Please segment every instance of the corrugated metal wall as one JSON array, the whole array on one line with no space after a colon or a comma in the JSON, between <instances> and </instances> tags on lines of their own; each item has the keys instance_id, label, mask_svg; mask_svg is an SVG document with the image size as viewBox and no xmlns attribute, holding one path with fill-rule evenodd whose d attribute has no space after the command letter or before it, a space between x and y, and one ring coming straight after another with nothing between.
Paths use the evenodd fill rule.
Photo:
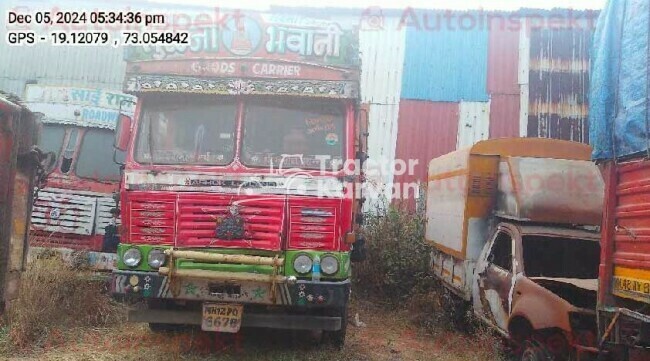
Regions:
<instances>
[{"instance_id":1,"label":"corrugated metal wall","mask_svg":"<svg viewBox=\"0 0 650 361\"><path fill-rule=\"evenodd\" d=\"M448 31L445 27L433 29L410 27L405 38L406 43L396 155L404 161L417 160L419 164L426 164L431 158L474 143L482 139L519 136L546 137L588 142L586 116L589 58L588 45L592 30L581 23L575 28L555 29L528 29L524 18L517 28L491 23L489 32L479 29ZM421 167L413 177L395 176L395 183L411 182L415 179L426 179L425 167ZM540 14L549 17L563 14L562 10ZM446 119L441 123L433 123L431 114L438 114L435 119ZM457 112L443 112L453 104L458 108ZM470 16L481 17L481 12L469 12ZM448 126L451 121L458 125L456 129ZM414 201L408 198L405 203L412 206ZM401 109L408 103L409 109ZM451 119L453 113L457 118ZM534 13L529 16L540 16Z\"/></svg>"},{"instance_id":2,"label":"corrugated metal wall","mask_svg":"<svg viewBox=\"0 0 650 361\"><path fill-rule=\"evenodd\" d=\"M424 27L409 26L406 35L406 49L404 67L404 76L402 84L402 97L406 99L449 102L468 101L485 101L489 99L486 86L487 78L487 60L488 34L487 30L478 28L470 30L451 30L444 27L430 30ZM430 11L426 13L429 18L436 18L435 12Z\"/></svg>"},{"instance_id":3,"label":"corrugated metal wall","mask_svg":"<svg viewBox=\"0 0 650 361\"><path fill-rule=\"evenodd\" d=\"M396 200L402 200L412 208L414 204L414 197L412 185L417 184L427 179L428 164L429 160L452 151L456 148L459 119L459 103L451 102L436 102L409 100L403 99L400 104L399 115L398 141L396 151L396 158L407 165L406 169L396 169L394 189ZM413 164L412 169L408 169L408 162L418 162Z\"/></svg>"},{"instance_id":4,"label":"corrugated metal wall","mask_svg":"<svg viewBox=\"0 0 650 361\"><path fill-rule=\"evenodd\" d=\"M399 30L399 18L384 18L380 25L362 21L360 25L361 79L361 92L362 102L367 106L369 118L368 152L369 160L367 164L375 170L368 173L366 198L368 199L364 206L368 210L382 209L390 200L393 181L392 167L385 166L395 159L395 149L397 142L397 123L398 119L405 45L405 30Z\"/></svg>"},{"instance_id":5,"label":"corrugated metal wall","mask_svg":"<svg viewBox=\"0 0 650 361\"><path fill-rule=\"evenodd\" d=\"M530 40L529 101L528 129L527 136L545 137L569 140L588 143L587 113L588 109L587 97L589 73L589 51L592 32L584 29L532 29Z\"/></svg>"},{"instance_id":6,"label":"corrugated metal wall","mask_svg":"<svg viewBox=\"0 0 650 361\"><path fill-rule=\"evenodd\" d=\"M471 146L479 141L488 139L490 136L489 132L490 128L490 102L466 102L464 101L459 103L459 116L457 136L457 142L456 149L459 149Z\"/></svg>"},{"instance_id":7,"label":"corrugated metal wall","mask_svg":"<svg viewBox=\"0 0 650 361\"><path fill-rule=\"evenodd\" d=\"M505 26L493 26L489 32L488 55L488 64L487 87L491 98L490 109L490 138L511 137L520 137L520 85L519 81L520 51L520 36L523 31Z\"/></svg>"},{"instance_id":8,"label":"corrugated metal wall","mask_svg":"<svg viewBox=\"0 0 650 361\"><path fill-rule=\"evenodd\" d=\"M116 91L121 90L125 69L125 64L122 59L123 49L106 46L52 46L45 44L41 44L33 46L9 46L5 40L7 30L4 25L0 29L1 42L0 40L0 90L7 91L22 96L25 88L25 83L34 82L43 85L74 86L89 88L99 88ZM32 8L43 7L51 11L52 5L36 1L30 1L2 0L0 4L0 14L5 17L8 10L16 6ZM71 9L78 8L68 1L65 7ZM42 27L34 25L38 30Z\"/></svg>"},{"instance_id":9,"label":"corrugated metal wall","mask_svg":"<svg viewBox=\"0 0 650 361\"><path fill-rule=\"evenodd\" d=\"M490 110L490 121L489 132L490 138L513 137L519 137L520 106L520 94L512 95L493 94L491 95Z\"/></svg>"},{"instance_id":10,"label":"corrugated metal wall","mask_svg":"<svg viewBox=\"0 0 650 361\"><path fill-rule=\"evenodd\" d=\"M369 178L371 198L390 193L394 182L405 183L426 178L426 165L430 159L480 139L510 136L552 137L587 142L587 127L586 120L590 30L573 29L561 30L514 28L496 26L449 30L440 23L427 26L421 21L425 15L430 19L440 19L440 11L416 11L414 19L419 19L419 26L399 26L404 17L401 11L383 12L379 9L366 18L380 22L364 24L364 14L356 10L341 10L332 16L347 24L360 24L360 48L362 64L361 85L362 102L369 112L369 155L372 162L383 165L383 171ZM0 89L22 95L26 83L34 81L44 85L76 86L120 90L125 69L121 50L108 47L55 47L9 48L5 41L0 41ZM416 172L411 175L395 175L388 163L397 158L404 161L417 160ZM0 2L0 13L5 14L9 4L23 4L17 0ZM386 204L380 199L368 203L368 208ZM481 16L476 12L454 12L456 16L466 15ZM4 28L0 34L5 37Z\"/></svg>"}]
</instances>

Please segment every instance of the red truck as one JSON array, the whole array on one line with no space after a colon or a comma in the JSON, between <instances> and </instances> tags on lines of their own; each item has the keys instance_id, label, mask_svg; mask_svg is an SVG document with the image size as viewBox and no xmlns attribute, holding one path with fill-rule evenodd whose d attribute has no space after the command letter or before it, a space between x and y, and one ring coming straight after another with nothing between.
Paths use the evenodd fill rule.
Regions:
<instances>
[{"instance_id":1,"label":"red truck","mask_svg":"<svg viewBox=\"0 0 650 361\"><path fill-rule=\"evenodd\" d=\"M19 102L18 98L0 93L0 314L4 310L6 305L16 298L19 287L20 277L25 265L28 249L28 236L34 191L45 171L41 164L53 165L54 159L51 153L47 157L36 147L39 131L39 115L30 111Z\"/></svg>"},{"instance_id":2,"label":"red truck","mask_svg":"<svg viewBox=\"0 0 650 361\"><path fill-rule=\"evenodd\" d=\"M605 176L605 205L602 225L601 254L599 274L598 315L599 339L603 358L609 355L612 360L650 360L650 133L649 128L650 78L650 64L648 34L650 26L650 2L634 0L618 1L609 1L600 15L594 37L590 83L590 141L594 149L592 157L601 167Z\"/></svg>"},{"instance_id":3,"label":"red truck","mask_svg":"<svg viewBox=\"0 0 650 361\"><path fill-rule=\"evenodd\" d=\"M113 293L146 300L147 308L129 312L130 321L147 322L153 330L167 329L173 324L196 324L209 331L236 332L242 326L321 330L338 344L344 343L350 284L350 261L362 255L361 241L357 238L355 221L361 208L359 163L364 159L365 121L361 121L359 103L358 33L327 19L311 19L293 15L231 12L223 27L199 26L190 30L191 45L129 49L125 90L138 97L134 120L122 116L116 132L116 149L126 152L119 207L122 219L121 243L118 248L118 269L113 272Z\"/></svg>"},{"instance_id":4,"label":"red truck","mask_svg":"<svg viewBox=\"0 0 650 361\"><path fill-rule=\"evenodd\" d=\"M43 150L55 153L59 159L35 202L32 215L31 240L32 249L36 255L45 247L60 254L64 259L79 262L83 256L87 265L96 271L111 271L115 266L117 241L116 226L119 220L112 211L116 207L115 196L119 190L120 168L113 160L113 150L114 130L120 113L133 116L136 101L133 96L114 91L68 86L46 86L35 84L27 84L23 100L31 110L42 113L42 129L39 145Z\"/></svg>"}]
</instances>

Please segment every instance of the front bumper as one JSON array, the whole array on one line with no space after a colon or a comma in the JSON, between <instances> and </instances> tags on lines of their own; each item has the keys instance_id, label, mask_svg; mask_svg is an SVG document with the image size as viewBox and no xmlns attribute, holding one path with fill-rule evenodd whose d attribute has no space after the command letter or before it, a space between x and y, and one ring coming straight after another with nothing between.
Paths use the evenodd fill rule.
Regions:
<instances>
[{"instance_id":1,"label":"front bumper","mask_svg":"<svg viewBox=\"0 0 650 361\"><path fill-rule=\"evenodd\" d=\"M111 284L111 291L114 296L125 297L184 300L191 301L207 301L230 302L246 304L280 305L319 308L343 307L347 305L350 293L350 280L334 282L315 282L304 280L298 280L295 284L281 283L274 286L267 282L223 282L200 279L183 278L175 276L171 278L151 272L115 270L112 275Z\"/></svg>"},{"instance_id":2,"label":"front bumper","mask_svg":"<svg viewBox=\"0 0 650 361\"><path fill-rule=\"evenodd\" d=\"M241 327L252 327L282 329L299 330L313 330L336 331L341 329L343 320L341 316L326 316L304 315L274 313L266 314L254 313L245 311L242 316ZM201 325L202 321L202 316L200 311L160 310L146 309L148 310L131 310L128 314L128 321L132 322L153 323L177 324L184 325Z\"/></svg>"}]
</instances>

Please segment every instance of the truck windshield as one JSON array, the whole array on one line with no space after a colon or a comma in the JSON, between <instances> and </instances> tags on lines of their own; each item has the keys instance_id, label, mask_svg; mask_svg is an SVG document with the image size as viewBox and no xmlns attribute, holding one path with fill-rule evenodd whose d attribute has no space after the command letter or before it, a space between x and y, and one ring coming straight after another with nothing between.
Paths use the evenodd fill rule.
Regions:
<instances>
[{"instance_id":1,"label":"truck windshield","mask_svg":"<svg viewBox=\"0 0 650 361\"><path fill-rule=\"evenodd\" d=\"M247 103L243 123L243 144L241 157L244 164L255 167L271 167L284 169L293 168L337 170L342 167L344 147L344 108L340 102L331 100L327 101L314 99L295 101L284 99L255 99Z\"/></svg>"},{"instance_id":2,"label":"truck windshield","mask_svg":"<svg viewBox=\"0 0 650 361\"><path fill-rule=\"evenodd\" d=\"M223 165L229 164L233 160L235 152L236 104L233 99L219 99L212 97L201 98L181 96L166 97L168 96L157 97L155 101L144 101L142 122L137 139L135 157L136 161L143 163L166 164L190 164Z\"/></svg>"},{"instance_id":3,"label":"truck windshield","mask_svg":"<svg viewBox=\"0 0 650 361\"><path fill-rule=\"evenodd\" d=\"M598 241L582 239L574 239L558 237L540 236L524 236L522 240L523 246L524 269L527 277L571 278L578 279L598 279L598 273L600 250Z\"/></svg>"},{"instance_id":4,"label":"truck windshield","mask_svg":"<svg viewBox=\"0 0 650 361\"><path fill-rule=\"evenodd\" d=\"M65 125L49 124L44 124L42 128L39 146L44 152L54 152L58 160L63 144L65 133Z\"/></svg>"},{"instance_id":5,"label":"truck windshield","mask_svg":"<svg viewBox=\"0 0 650 361\"><path fill-rule=\"evenodd\" d=\"M84 134L81 145L76 165L76 175L83 178L89 178L106 181L119 181L120 175L119 166L113 161L113 148L114 132L107 129L87 129Z\"/></svg>"}]
</instances>

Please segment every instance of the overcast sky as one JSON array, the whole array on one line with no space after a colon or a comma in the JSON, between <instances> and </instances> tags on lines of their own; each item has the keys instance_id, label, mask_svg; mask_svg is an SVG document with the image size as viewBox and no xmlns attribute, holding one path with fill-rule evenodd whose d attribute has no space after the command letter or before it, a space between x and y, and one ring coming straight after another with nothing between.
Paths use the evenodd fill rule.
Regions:
<instances>
[{"instance_id":1,"label":"overcast sky","mask_svg":"<svg viewBox=\"0 0 650 361\"><path fill-rule=\"evenodd\" d=\"M537 8L548 9L556 7L580 9L599 9L603 7L606 0L457 0L453 1L447 0L343 0L336 1L328 0L229 0L222 1L207 0L183 0L183 3L200 5L232 7L234 3L240 8L264 9L271 5L277 5L305 7L322 7L326 6L337 7L366 8L372 6L378 6L382 8L402 8L407 6L426 9L476 9L481 8L491 10L512 10L522 8ZM180 0L148 0L153 2L170 3L178 4Z\"/></svg>"}]
</instances>

